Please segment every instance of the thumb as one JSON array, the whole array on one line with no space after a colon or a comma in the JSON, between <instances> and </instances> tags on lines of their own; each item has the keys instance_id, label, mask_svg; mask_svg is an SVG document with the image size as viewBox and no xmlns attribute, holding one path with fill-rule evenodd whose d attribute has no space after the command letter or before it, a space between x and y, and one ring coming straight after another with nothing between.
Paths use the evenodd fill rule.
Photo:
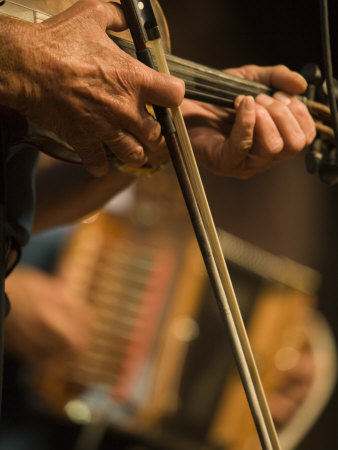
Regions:
<instances>
[{"instance_id":1,"label":"thumb","mask_svg":"<svg viewBox=\"0 0 338 450\"><path fill-rule=\"evenodd\" d=\"M307 87L307 83L305 79L298 73L287 68L286 66L281 65L279 66L271 67L269 72L271 86L289 93L293 95L299 94L305 91Z\"/></svg>"},{"instance_id":2,"label":"thumb","mask_svg":"<svg viewBox=\"0 0 338 450\"><path fill-rule=\"evenodd\" d=\"M144 99L147 104L169 107L177 107L183 102L185 91L185 84L182 80L173 76L158 72L150 68L146 68L146 76L139 82L144 84L142 87L145 93L144 95Z\"/></svg>"},{"instance_id":3,"label":"thumb","mask_svg":"<svg viewBox=\"0 0 338 450\"><path fill-rule=\"evenodd\" d=\"M307 88L307 82L299 73L292 71L287 67L283 65L269 66L246 65L236 69L227 69L226 72L231 73L240 77L267 85L290 94L294 95L302 93Z\"/></svg>"}]
</instances>

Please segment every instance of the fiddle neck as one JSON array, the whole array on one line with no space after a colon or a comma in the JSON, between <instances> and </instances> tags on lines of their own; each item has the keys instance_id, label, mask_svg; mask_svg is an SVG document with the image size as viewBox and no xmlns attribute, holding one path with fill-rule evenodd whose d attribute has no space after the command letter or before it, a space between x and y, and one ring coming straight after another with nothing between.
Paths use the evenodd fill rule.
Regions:
<instances>
[{"instance_id":1,"label":"fiddle neck","mask_svg":"<svg viewBox=\"0 0 338 450\"><path fill-rule=\"evenodd\" d=\"M233 107L235 98L239 95L250 95L254 97L260 94L273 95L273 90L265 85L238 77L234 75L203 65L169 54L167 55L168 63L171 74L184 80L186 87L186 97L191 99L209 103L225 107Z\"/></svg>"},{"instance_id":2,"label":"fiddle neck","mask_svg":"<svg viewBox=\"0 0 338 450\"><path fill-rule=\"evenodd\" d=\"M225 72L175 56L171 54L167 54L166 56L171 75L181 79L185 82L186 90L186 98L209 103L225 107L233 108L235 98L239 95L251 95L255 97L259 94L273 95L273 90L263 84L241 78ZM130 55L136 58L136 53L133 43L115 36L110 36L120 48Z\"/></svg>"}]
</instances>

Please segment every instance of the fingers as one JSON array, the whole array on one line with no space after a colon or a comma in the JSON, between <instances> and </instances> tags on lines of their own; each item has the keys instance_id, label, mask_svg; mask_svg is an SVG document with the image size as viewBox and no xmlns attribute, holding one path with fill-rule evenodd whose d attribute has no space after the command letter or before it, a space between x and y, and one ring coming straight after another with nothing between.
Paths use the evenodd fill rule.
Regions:
<instances>
[{"instance_id":1,"label":"fingers","mask_svg":"<svg viewBox=\"0 0 338 450\"><path fill-rule=\"evenodd\" d=\"M110 139L105 141L105 143L111 152L119 159L125 163L133 167L139 167L143 165L147 162L147 156L145 152L142 144L132 135L125 131L120 131L116 132L114 136Z\"/></svg>"},{"instance_id":2,"label":"fingers","mask_svg":"<svg viewBox=\"0 0 338 450\"><path fill-rule=\"evenodd\" d=\"M109 148L110 152L123 162L133 167L140 167L148 162L157 163L166 161L167 157L166 146L161 134L161 126L151 115L145 112L141 114L142 119L136 124L130 124L129 128L133 133L125 129L117 129L110 127L106 134L110 136L104 139L105 146ZM91 174L97 177L105 176L109 169L109 162L108 157L103 145L99 143L86 141L73 143L74 149L78 152L81 157L83 164Z\"/></svg>"},{"instance_id":3,"label":"fingers","mask_svg":"<svg viewBox=\"0 0 338 450\"><path fill-rule=\"evenodd\" d=\"M305 91L307 84L306 80L298 73L290 70L285 65L268 66L262 67L254 65L247 65L237 69L229 69L227 71L243 78L262 83L266 85L286 92L293 95L299 94Z\"/></svg>"},{"instance_id":4,"label":"fingers","mask_svg":"<svg viewBox=\"0 0 338 450\"><path fill-rule=\"evenodd\" d=\"M231 161L236 177L242 178L246 178L257 172L265 170L274 164L275 156L281 152L284 144L279 132L273 120L267 110L261 106L256 104L252 97L236 98L235 104L238 108L234 125L227 143L231 153Z\"/></svg>"},{"instance_id":5,"label":"fingers","mask_svg":"<svg viewBox=\"0 0 338 450\"><path fill-rule=\"evenodd\" d=\"M237 109L237 114L228 139L224 135L225 131L223 125L213 118L213 113L200 104L195 105L192 103L187 105L185 112L189 111L194 114L188 119L189 126L189 133L195 152L198 156L199 161L215 173L221 175L245 178L249 175L243 165L247 158L252 148L254 136L255 120L255 103L253 98L241 96L236 100L235 105ZM198 120L197 113L203 114L205 121ZM214 126L208 126L209 123Z\"/></svg>"},{"instance_id":6,"label":"fingers","mask_svg":"<svg viewBox=\"0 0 338 450\"><path fill-rule=\"evenodd\" d=\"M169 75L159 73L144 65L121 50L106 34L107 28L119 31L127 26L121 7L117 4L93 0L85 0L74 4L71 8L43 23L45 37L49 27L62 43L62 54L58 45L52 48L53 57L47 56L57 62L56 71L63 74L62 81L57 90L64 94L59 96L59 105L55 115L59 118L57 123L47 115L41 118L41 111L31 113L38 116L37 123L54 132L73 147L80 156L85 167L95 176L100 177L106 175L109 169L109 162L102 144L104 143L124 162L136 167L144 164L148 158L163 158L158 151L161 141L159 124L143 110L146 103L167 107L176 107L183 101L185 89L183 81ZM72 55L68 58L63 58L63 54ZM48 54L52 51L48 46Z\"/></svg>"},{"instance_id":7,"label":"fingers","mask_svg":"<svg viewBox=\"0 0 338 450\"><path fill-rule=\"evenodd\" d=\"M185 89L184 81L172 76L157 72L154 70L150 69L152 74L148 84L143 88L145 92L144 94L145 98L145 102L151 105L155 105L167 107L172 108L179 106L182 102L184 97Z\"/></svg>"},{"instance_id":8,"label":"fingers","mask_svg":"<svg viewBox=\"0 0 338 450\"><path fill-rule=\"evenodd\" d=\"M315 137L316 135L316 129L315 124L306 106L300 101L285 94L281 92L277 92L274 96L274 98L283 103L287 105L290 110L297 119L299 124L305 135L306 141L306 145L310 145Z\"/></svg>"},{"instance_id":9,"label":"fingers","mask_svg":"<svg viewBox=\"0 0 338 450\"><path fill-rule=\"evenodd\" d=\"M273 119L267 110L263 107L257 104L256 105L256 122L255 139L256 137L254 152L257 155L263 155L272 157L279 154L283 150L284 146L283 140L275 123Z\"/></svg>"},{"instance_id":10,"label":"fingers","mask_svg":"<svg viewBox=\"0 0 338 450\"><path fill-rule=\"evenodd\" d=\"M301 150L312 142L316 133L314 123L305 105L297 99L278 91L273 97L261 94L256 97L256 102L258 106L256 109L257 116L256 123L256 135L260 145L256 145L256 151L265 150L273 154L280 153L280 159L286 157L290 154L295 153ZM281 65L266 67L261 67L253 65L249 65L236 69L230 69L230 72L245 78L255 81L263 83L293 95L303 92L306 88L307 84L304 78L299 74L290 70L285 66Z\"/></svg>"},{"instance_id":11,"label":"fingers","mask_svg":"<svg viewBox=\"0 0 338 450\"><path fill-rule=\"evenodd\" d=\"M260 112L260 120L257 121L258 127L258 133L262 136L267 136L269 132L272 128L271 119L275 126L275 132L270 135L277 139L276 133L278 132L283 143L280 149L287 153L293 154L298 152L311 143L315 135L315 130L313 121L306 108L301 102L294 98L284 96L284 94L281 94L274 98L263 95L259 95L256 99L257 104L263 106L268 114ZM279 97L282 101L278 100Z\"/></svg>"},{"instance_id":12,"label":"fingers","mask_svg":"<svg viewBox=\"0 0 338 450\"><path fill-rule=\"evenodd\" d=\"M139 79L140 87L143 92L145 103L166 107L177 107L182 103L185 91L185 84L182 80L170 75L160 73L139 63L140 64ZM127 27L127 25L122 8L119 4L111 2L110 3L94 2L93 3L99 3L96 8L100 14L98 14L98 21L103 22L102 24L105 28L112 29L116 31L121 31ZM135 60L134 64L138 64Z\"/></svg>"},{"instance_id":13,"label":"fingers","mask_svg":"<svg viewBox=\"0 0 338 450\"><path fill-rule=\"evenodd\" d=\"M120 160L132 167L140 167L147 163L154 164L158 164L166 162L168 159L168 154L165 142L160 134L158 142L154 147L145 147L133 136L125 131L120 131L111 139L106 141L105 143L111 152Z\"/></svg>"},{"instance_id":14,"label":"fingers","mask_svg":"<svg viewBox=\"0 0 338 450\"><path fill-rule=\"evenodd\" d=\"M300 151L314 139L315 129L313 121L305 106L300 101L293 97L285 96L285 94L276 94L276 99L265 95L259 95L255 102L253 98L241 96L235 100L236 116L229 138L222 141L213 136L212 140L209 132L209 142L204 151L206 163L214 172L239 178L246 178L271 167L278 161L288 158Z\"/></svg>"},{"instance_id":15,"label":"fingers","mask_svg":"<svg viewBox=\"0 0 338 450\"><path fill-rule=\"evenodd\" d=\"M96 177L101 177L107 174L109 167L109 163L104 149L101 143L95 141L85 142L76 140L78 141L69 141L69 143L80 156L83 164L90 173Z\"/></svg>"},{"instance_id":16,"label":"fingers","mask_svg":"<svg viewBox=\"0 0 338 450\"><path fill-rule=\"evenodd\" d=\"M236 119L229 138L229 143L233 153L232 157L233 164L239 163L241 161L245 158L251 149L253 144L255 123L256 122L255 103L253 97L249 96L247 97L241 96L236 99L235 106L237 109Z\"/></svg>"},{"instance_id":17,"label":"fingers","mask_svg":"<svg viewBox=\"0 0 338 450\"><path fill-rule=\"evenodd\" d=\"M269 67L267 71L267 75L269 78L269 85L280 90L287 92L294 95L299 94L305 91L307 87L307 83L305 79L298 73L289 69L286 66L280 65L279 66Z\"/></svg>"},{"instance_id":18,"label":"fingers","mask_svg":"<svg viewBox=\"0 0 338 450\"><path fill-rule=\"evenodd\" d=\"M278 153L282 151L289 153L295 153L303 149L306 143L304 134L298 122L286 105L281 104L277 101L274 101L271 97L261 96L264 98L257 98L257 103L265 108L265 117L261 116L262 120L258 121L259 125L259 134L266 136L268 131L267 130L272 128L271 121L275 127L274 140L281 143L277 145L274 149L270 147L273 150L272 153Z\"/></svg>"}]
</instances>

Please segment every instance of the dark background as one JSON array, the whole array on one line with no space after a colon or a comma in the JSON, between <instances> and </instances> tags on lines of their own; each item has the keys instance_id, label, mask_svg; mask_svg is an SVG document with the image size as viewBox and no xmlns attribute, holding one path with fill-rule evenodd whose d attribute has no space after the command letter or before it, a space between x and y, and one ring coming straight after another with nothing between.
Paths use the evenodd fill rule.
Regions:
<instances>
[{"instance_id":1,"label":"dark background","mask_svg":"<svg viewBox=\"0 0 338 450\"><path fill-rule=\"evenodd\" d=\"M259 246L276 254L284 255L322 271L323 282L319 297L319 309L326 317L337 338L338 258L338 216L337 211L338 193L337 186L329 187L320 182L317 176L307 174L304 163L304 155L282 164L265 174L259 175L248 181L230 180L202 173L216 224ZM287 0L279 1L258 0L252 1L221 0L209 2L198 0L162 0L161 4L167 18L171 35L173 54L217 68L235 67L244 64L270 65L283 63L298 71L307 63L312 62L322 65L322 56L319 15L319 0L309 0L303 2ZM299 450L324 448L329 450L337 448L337 428L338 402L335 394L319 420L301 444ZM338 35L336 28L338 21L338 2L332 0L329 4L331 26L334 73L338 78Z\"/></svg>"}]
</instances>

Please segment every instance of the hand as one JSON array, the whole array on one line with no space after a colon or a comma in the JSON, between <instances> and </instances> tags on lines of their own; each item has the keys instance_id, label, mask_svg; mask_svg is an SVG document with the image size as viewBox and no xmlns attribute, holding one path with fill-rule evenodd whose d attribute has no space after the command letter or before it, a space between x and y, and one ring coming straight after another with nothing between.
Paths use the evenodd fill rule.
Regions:
<instances>
[{"instance_id":1,"label":"hand","mask_svg":"<svg viewBox=\"0 0 338 450\"><path fill-rule=\"evenodd\" d=\"M178 106L184 97L184 83L176 78L156 72L142 64L119 49L106 34L106 30L122 31L127 26L120 5L90 0L77 3L62 13L39 24L31 24L6 18L7 30L1 52L5 69L2 74L5 78L4 91L0 93L0 102L19 111L41 126L54 132L76 149L85 165L93 175L101 176L106 174L109 166L102 143L106 144L119 159L134 166L140 166L147 162L148 156L164 150L161 146L160 124L145 110L145 104L156 104L162 106Z\"/></svg>"},{"instance_id":2,"label":"hand","mask_svg":"<svg viewBox=\"0 0 338 450\"><path fill-rule=\"evenodd\" d=\"M269 393L268 400L269 405L272 416L277 429L280 429L287 424L287 423L297 411L300 406L305 400L311 389L316 370L314 356L309 346L304 346L299 352L299 359L293 368L286 371L284 377L280 378L275 390Z\"/></svg>"},{"instance_id":3,"label":"hand","mask_svg":"<svg viewBox=\"0 0 338 450\"><path fill-rule=\"evenodd\" d=\"M72 355L89 345L90 331L90 325L93 320L93 312L84 301L70 294L61 278L49 275L32 267L19 266L6 280L6 290L11 302L11 310L5 322L6 344L7 350L16 356L25 360L30 363L41 364L54 359L59 356Z\"/></svg>"},{"instance_id":4,"label":"hand","mask_svg":"<svg viewBox=\"0 0 338 450\"><path fill-rule=\"evenodd\" d=\"M298 74L289 70L285 66L261 67L252 65L234 69L230 69L226 71L244 78L262 83L282 91L277 93L272 97L261 95L257 96L255 100L251 97L238 96L235 102L236 114L234 123L231 113L227 109L190 101L184 101L182 108L188 127L193 146L199 160L211 170L217 174L242 178L246 178L271 167L277 162L293 156L312 142L316 134L314 123L305 105L293 96L302 92L306 89L306 81Z\"/></svg>"}]
</instances>

